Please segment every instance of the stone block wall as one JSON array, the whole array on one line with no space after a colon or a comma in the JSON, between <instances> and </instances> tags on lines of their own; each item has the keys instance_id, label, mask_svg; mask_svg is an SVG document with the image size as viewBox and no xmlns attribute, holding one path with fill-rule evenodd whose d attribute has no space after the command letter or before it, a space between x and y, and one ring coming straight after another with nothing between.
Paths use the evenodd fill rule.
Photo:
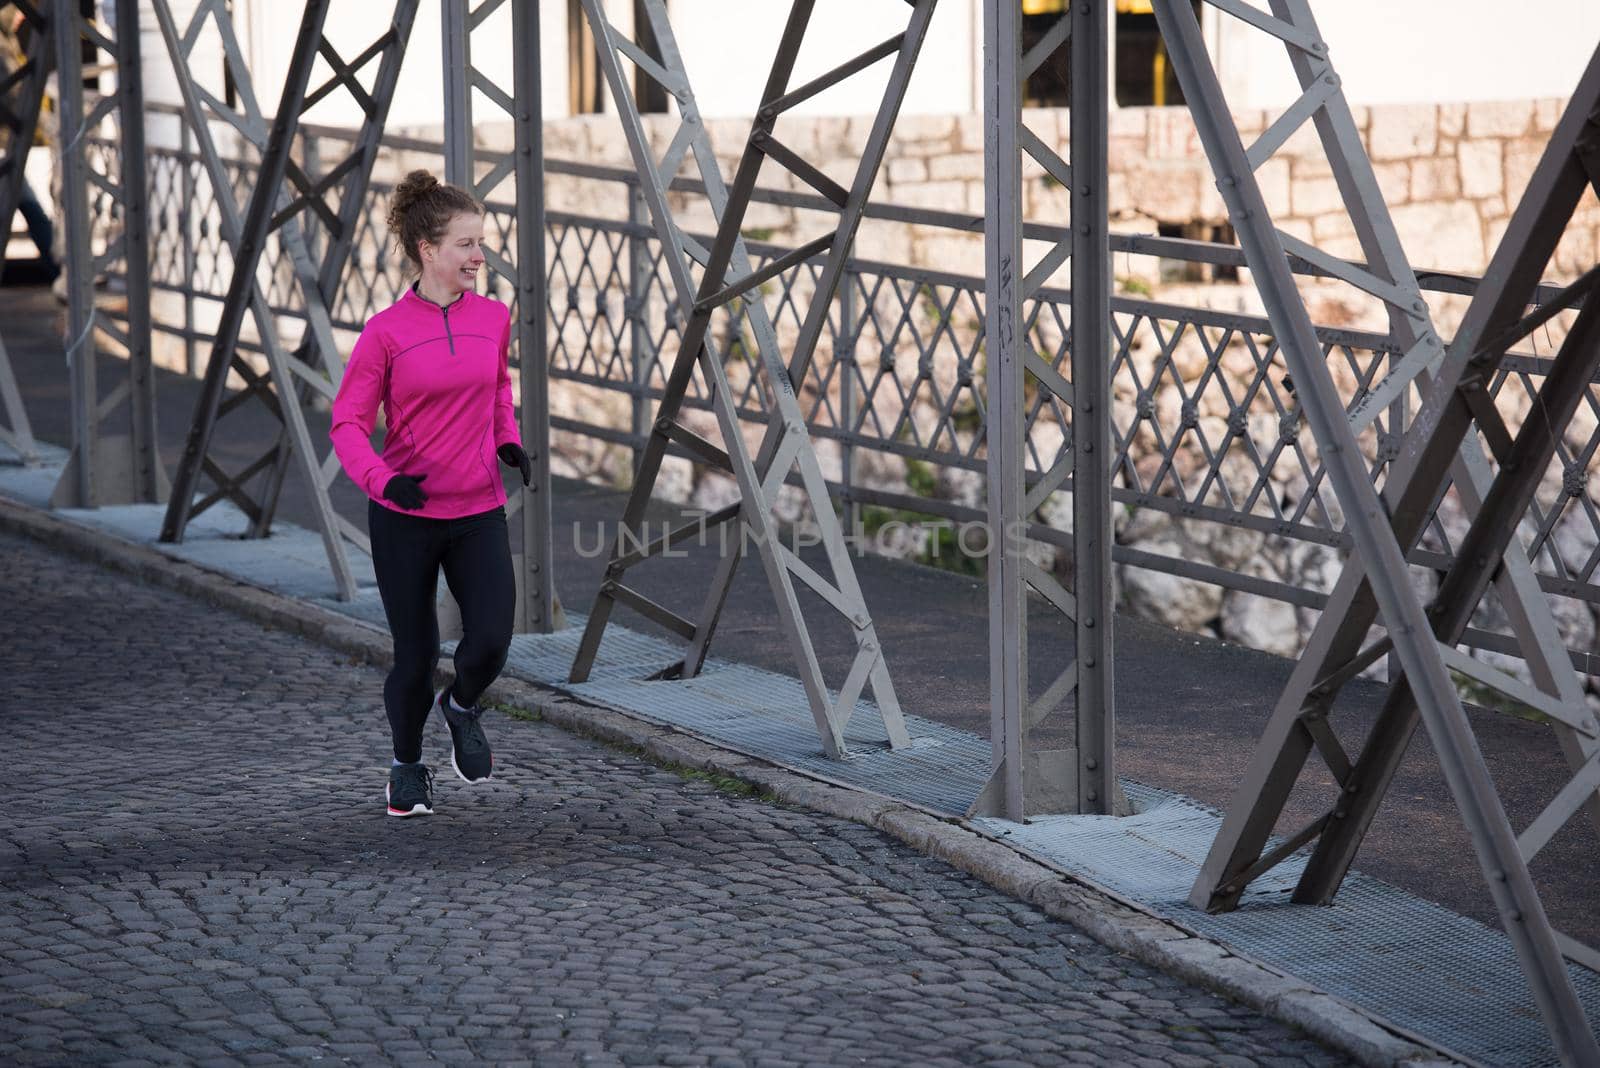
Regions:
<instances>
[{"instance_id":1,"label":"stone block wall","mask_svg":"<svg viewBox=\"0 0 1600 1068\"><path fill-rule=\"evenodd\" d=\"M1560 99L1389 106L1355 109L1355 116L1403 243L1415 268L1480 273L1493 252L1563 107ZM1123 108L1111 113L1109 130L1110 206L1115 230L1144 233L1176 228L1199 234L1228 222L1188 111L1182 108ZM873 196L885 203L976 214L983 209L982 119L976 115L903 117L897 127ZM1307 126L1257 172L1273 217L1283 229L1340 256L1359 257L1359 245L1314 132ZM976 273L982 268L981 237L879 224L864 231L858 246L863 257ZM777 136L838 182L850 180L871 123L867 117L794 119L779 125ZM619 124L611 115L556 120L545 127L548 157L627 166L628 156ZM1594 262L1600 243L1600 205L1591 196L1563 242L1554 267L1561 276L1575 276ZM1065 190L1034 167L1024 182L1024 210L1031 220L1063 221L1067 213ZM555 180L551 206L597 214L610 210L616 191L589 182ZM794 210L757 205L748 224L780 241L813 235ZM1071 115L1062 109L1037 109L1024 115L1029 129L1067 155ZM727 174L734 168L749 125L741 120L714 120L707 124ZM1234 116L1248 142L1277 116L1251 110ZM782 168L770 165L762 174L762 185L793 190L798 184ZM647 116L646 127L662 149L676 121ZM503 148L509 132L490 128L480 132L485 143Z\"/></svg>"},{"instance_id":2,"label":"stone block wall","mask_svg":"<svg viewBox=\"0 0 1600 1068\"><path fill-rule=\"evenodd\" d=\"M1355 117L1402 242L1415 268L1482 273L1563 109L1560 99L1359 108ZM1110 117L1110 207L1115 231L1210 236L1228 222L1193 124L1186 109L1120 109ZM1339 553L1321 546L1141 509L1118 516L1118 543L1307 589L1329 590L1342 564ZM1139 615L1291 656L1298 652L1315 622L1316 612L1152 570L1118 568L1121 604ZM899 123L873 194L874 202L976 215L983 211L983 147L979 116L908 116ZM1336 255L1360 259L1359 245L1320 144L1307 127L1257 172L1277 226ZM981 276L982 234L868 219L857 240L859 258ZM1263 315L1252 286L1164 277L1161 263L1118 254L1113 270L1126 290L1172 304ZM1164 358L1154 339L1135 337L1130 359L1149 392L1159 424L1172 430L1182 399L1204 375L1205 352L1191 333ZM776 135L837 182L850 183L870 127L869 118L791 119ZM1221 365L1228 390L1204 390L1195 400L1200 428L1213 445L1225 437L1225 421L1236 414L1270 439L1278 418L1263 395L1233 414L1225 396L1240 397L1258 368L1236 337ZM620 126L613 116L591 116L546 124L546 152L549 159L630 166ZM832 216L757 203L746 218L745 234L783 247L826 233ZM614 220L628 210L621 185L551 175L550 208ZM1313 317L1323 325L1385 332L1382 311L1340 286L1305 284ZM1594 264L1600 243L1600 205L1591 194L1568 230L1551 271L1552 280L1573 277ZM710 509L731 499L732 486L723 476L673 460L657 491ZM562 451L571 475L625 481L630 465L625 449L573 438ZM1203 474L1209 460L1197 438L1185 438L1167 457L1149 433L1141 432L1130 458L1142 477L1167 463ZM1067 191L1035 168L1025 171L1023 211L1029 220L1066 222ZM1581 568L1595 550L1594 528L1576 506L1568 509L1555 533L1555 547L1569 568ZM894 455L862 454L858 483L901 493L910 489L911 466ZM551 394L558 415L602 409L626 426L622 397L568 384ZM1591 605L1557 598L1563 633L1572 648L1592 648L1599 627ZM982 505L982 478L974 472L937 469L933 494L964 505ZM709 126L724 172L732 175L749 126L738 120L716 120ZM1067 155L1071 115L1054 109L1026 112L1028 128ZM1308 490L1287 460L1274 469L1266 491L1288 508ZM1430 297L1440 330L1452 333L1466 300ZM1595 413L1585 409L1569 431L1568 444L1579 456L1596 428ZM1121 425L1134 425L1132 379L1118 378L1115 400ZM1231 455L1222 470L1241 499L1255 474ZM1276 115L1254 111L1235 116L1247 143L1264 130ZM709 232L713 225L704 205L683 197L687 229ZM785 170L770 165L760 177L763 187L805 191ZM650 116L645 123L659 154L676 128L676 122ZM1527 408L1527 395L1510 389L1500 404L1514 425ZM1562 471L1551 469L1539 497L1546 508L1559 497ZM933 422L938 404L911 394L915 420ZM1063 570L1067 561L1041 543L1037 563ZM1059 448L1041 422L1034 441L1044 456ZM487 146L507 147L509 132L480 130ZM818 442L830 472L839 465L834 444ZM1534 339L1535 350L1548 354L1559 339L1557 334ZM1446 526L1462 527L1460 508L1447 508ZM857 357L873 368L885 354L862 352ZM913 555L925 548L913 537L901 549ZM1172 369L1158 376L1155 364L1167 358ZM1314 444L1302 434L1301 446L1314 458ZM1046 507L1064 522L1069 509ZM940 360L935 377L954 372Z\"/></svg>"}]
</instances>

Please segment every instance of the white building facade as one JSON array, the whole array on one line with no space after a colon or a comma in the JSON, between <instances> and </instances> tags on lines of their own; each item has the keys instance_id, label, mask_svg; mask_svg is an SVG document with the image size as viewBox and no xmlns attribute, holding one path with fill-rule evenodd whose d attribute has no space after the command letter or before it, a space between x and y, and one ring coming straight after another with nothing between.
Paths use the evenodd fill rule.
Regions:
<instances>
[{"instance_id":1,"label":"white building facade","mask_svg":"<svg viewBox=\"0 0 1600 1068\"><path fill-rule=\"evenodd\" d=\"M1529 99L1566 96L1600 38L1600 4L1592 0L1536 0L1512 7L1494 0L1311 0L1351 104L1366 105ZM780 0L669 0L669 9L702 109L708 117L750 116L790 5ZM907 98L906 114L966 115L981 109L981 0L942 0ZM1202 25L1235 108L1279 107L1293 98L1294 85L1277 42L1206 5ZM825 69L899 30L905 11L899 0L819 0L800 66L800 77ZM583 47L576 0L538 0L542 17L544 106L548 120L586 112L585 64L572 58ZM392 113L397 126L428 127L442 122L440 4L423 0ZM274 99L289 60L295 4L281 0L234 0L235 22L264 101ZM1147 0L1116 0L1120 88L1150 78L1144 62L1155 45L1142 39L1151 24ZM509 5L503 5L475 35L477 61L484 70L510 81ZM805 113L839 116L867 114L876 104L876 87L868 76L840 86L803 105ZM330 39L357 47L370 37L384 4L335 4L327 22ZM635 0L606 0L611 20L625 31L632 26ZM315 121L347 126L358 119L333 104L312 114ZM158 65L166 61L153 25L146 26L148 52ZM1019 0L1027 10L1047 14L1065 0ZM166 81L152 71L152 95ZM193 0L178 0L179 15Z\"/></svg>"}]
</instances>

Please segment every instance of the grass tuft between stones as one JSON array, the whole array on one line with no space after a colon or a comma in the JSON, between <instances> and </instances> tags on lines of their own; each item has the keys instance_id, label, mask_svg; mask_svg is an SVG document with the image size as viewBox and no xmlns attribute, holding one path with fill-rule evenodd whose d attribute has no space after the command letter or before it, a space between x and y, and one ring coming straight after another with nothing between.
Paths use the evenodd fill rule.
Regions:
<instances>
[{"instance_id":1,"label":"grass tuft between stones","mask_svg":"<svg viewBox=\"0 0 1600 1068\"><path fill-rule=\"evenodd\" d=\"M642 746L578 731L590 739L600 742L610 749L636 758L689 780L706 784L724 794L773 805L784 806L784 802L774 793L730 774L697 768L658 758ZM530 709L503 702L485 702L485 707L500 712L513 719L526 722L545 722L545 717L536 709Z\"/></svg>"}]
</instances>

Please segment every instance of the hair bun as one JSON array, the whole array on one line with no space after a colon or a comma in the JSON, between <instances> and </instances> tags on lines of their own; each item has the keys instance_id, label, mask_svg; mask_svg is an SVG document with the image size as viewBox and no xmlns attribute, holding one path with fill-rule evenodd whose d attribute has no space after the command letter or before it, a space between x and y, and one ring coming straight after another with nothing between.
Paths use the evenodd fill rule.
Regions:
<instances>
[{"instance_id":1,"label":"hair bun","mask_svg":"<svg viewBox=\"0 0 1600 1068\"><path fill-rule=\"evenodd\" d=\"M484 214L483 206L461 188L442 182L427 169L416 169L407 174L395 187L391 196L386 220L404 255L419 271L423 268L418 246L423 242L437 243L443 239L453 216L460 213Z\"/></svg>"},{"instance_id":2,"label":"hair bun","mask_svg":"<svg viewBox=\"0 0 1600 1068\"><path fill-rule=\"evenodd\" d=\"M392 230L399 233L401 221L418 202L440 187L441 183L433 173L425 169L417 169L410 172L398 183L393 192L387 222Z\"/></svg>"}]
</instances>

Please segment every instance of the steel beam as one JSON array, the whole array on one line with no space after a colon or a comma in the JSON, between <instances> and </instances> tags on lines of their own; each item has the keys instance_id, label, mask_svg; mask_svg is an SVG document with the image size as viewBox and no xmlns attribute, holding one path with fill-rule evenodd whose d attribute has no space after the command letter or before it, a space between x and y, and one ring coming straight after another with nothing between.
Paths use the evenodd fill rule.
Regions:
<instances>
[{"instance_id":1,"label":"steel beam","mask_svg":"<svg viewBox=\"0 0 1600 1068\"><path fill-rule=\"evenodd\" d=\"M142 99L137 4L122 0L114 8L115 27L84 18L74 0L56 0L51 22L58 81L59 137L65 231L65 270L68 300L64 353L71 373L72 452L51 499L55 507L85 507L166 500L167 484L156 441L154 381L151 357L148 250ZM81 45L86 40L111 60L104 69L118 80L114 94L94 97L86 110ZM116 174L96 172L87 152L96 129L115 114L121 134ZM109 195L120 208L121 231L108 236L102 251L95 252L89 196L91 185ZM96 306L96 281L120 267L126 283L127 310L123 324ZM104 333L126 348L127 360L107 363L106 370L121 371L124 381L104 390L96 332ZM128 432L108 436L103 427L125 408Z\"/></svg>"},{"instance_id":2,"label":"steel beam","mask_svg":"<svg viewBox=\"0 0 1600 1068\"><path fill-rule=\"evenodd\" d=\"M844 730L860 694L871 685L891 747L909 743L885 662L795 396L819 338L933 11L934 0L915 0L905 32L799 88L789 88L794 62L812 14L812 0L798 0L792 8L731 189L723 182L661 0L644 0L657 51L654 55L610 25L598 0L584 0L583 9L598 42L602 68L619 112L685 322L664 395L640 461L620 529L635 541L669 442L690 443L695 454L727 463L740 488L738 544L727 550L699 613L692 619L651 603L621 583L622 572L654 553L628 554L619 536L571 673L574 681L588 677L613 605L626 603L689 639L685 659L665 670L674 676L693 676L703 663L746 539L759 554L826 754L845 757ZM712 318L764 275L751 265L739 231L762 163L770 159L819 189L840 212L834 232L800 247L807 253L827 251L819 280L790 359L785 363L770 318L759 300L740 303L756 338L757 355L772 405L771 422L754 459L748 451L722 363L706 344ZM858 169L848 190L826 179L773 135L777 118L797 103L880 60L893 57L893 66ZM796 582L814 592L852 628L857 653L835 699L823 676L797 596ZM776 494L795 471L816 524L832 577L819 573L782 545L774 508ZM691 154L719 226L709 250L691 242L675 222L665 194L671 178ZM624 60L661 85L677 102L681 122L663 161L656 159L623 68ZM706 382L724 443L720 450L676 421L697 364Z\"/></svg>"},{"instance_id":3,"label":"steel beam","mask_svg":"<svg viewBox=\"0 0 1600 1068\"><path fill-rule=\"evenodd\" d=\"M58 94L62 212L64 218L63 269L66 280L67 306L65 356L70 375L72 458L52 499L74 507L96 507L101 503L96 480L99 439L97 361L93 333L95 325L94 277L88 193L88 164L83 151L87 125L83 97L80 17L76 0L55 0L52 23L58 82L63 87L77 87L77 91L63 91Z\"/></svg>"},{"instance_id":4,"label":"steel beam","mask_svg":"<svg viewBox=\"0 0 1600 1068\"><path fill-rule=\"evenodd\" d=\"M388 30L346 65L325 39L318 48L336 71L336 77L316 92L319 99L337 84L356 100L363 119L343 160L319 160L324 177L319 179L307 160L293 163L289 172L297 197L273 218L303 296L309 329L287 365L302 375L295 392L303 410L328 383L336 391L344 371L344 357L334 338L331 312L342 286L366 204L374 167L419 0L397 2ZM261 510L250 529L252 536L267 537L293 457L293 429L286 423L279 438L272 467L261 496ZM312 442L323 486L330 486L339 473L327 444ZM378 64L370 93L352 80L357 70L376 57ZM335 516L344 537L365 552L369 550L367 535ZM329 212L324 199L328 189L336 190L337 211ZM304 229L295 213L297 207L307 220Z\"/></svg>"},{"instance_id":5,"label":"steel beam","mask_svg":"<svg viewBox=\"0 0 1600 1068\"><path fill-rule=\"evenodd\" d=\"M546 235L540 70L540 14L536 5L511 2L513 87L509 95L474 63L473 33L504 0L483 0L475 7L466 0L441 0L445 112L444 149L446 179L486 203L509 177L517 213L515 248L489 251L491 269L507 278L517 293L514 310L521 395L521 436L534 470L529 485L511 500L508 513L522 512L521 601L517 615L519 630L548 634L567 625L554 581L548 377ZM509 175L503 166L490 169L480 178L474 143L473 86L481 88L486 100L513 123L513 159Z\"/></svg>"},{"instance_id":6,"label":"steel beam","mask_svg":"<svg viewBox=\"0 0 1600 1068\"><path fill-rule=\"evenodd\" d=\"M1016 820L1047 812L1112 813L1119 810L1114 758L1114 701L1111 670L1113 612L1110 561L1110 358L1110 294L1106 162L1109 17L1105 4L1075 3L1025 55L1021 53L1021 11L1012 3L986 3L984 7L986 305L988 428L989 621L992 775L969 811ZM1027 78L1062 48L1071 49L1071 164L1024 125L1021 104ZM1071 229L1030 264L1023 249L1022 168L1028 158L1071 192ZM1026 556L1029 518L1052 493L1070 488L1073 494L1073 592ZM1026 312L1047 282L1070 259L1072 277L1069 365L1057 367L1034 349ZM1030 594L1074 621L1074 654L1035 695L1028 662ZM1036 393L1035 407L1056 405L1071 412L1071 435L1056 456L1041 458L1041 471L1027 472L1028 380ZM1074 703L1075 744L1069 749L1043 750L1030 745L1029 734L1070 700Z\"/></svg>"},{"instance_id":7,"label":"steel beam","mask_svg":"<svg viewBox=\"0 0 1600 1068\"><path fill-rule=\"evenodd\" d=\"M796 434L804 437L804 423L789 387L804 382L845 272L855 234L866 206L935 5L916 3L906 32L865 51L859 56L766 104L767 114L753 131L741 167L753 158L757 171L765 154L818 191L840 209L839 227L811 243L813 249L828 251L786 369L778 358L776 338L761 336L772 329L760 301L745 305L757 328L759 352L782 408L792 408L782 420L769 423L756 457L756 467L770 481L772 465ZM788 108L889 56L895 59L850 189L839 187L771 136L771 124ZM852 621L868 617L845 542L809 441L795 448L804 487L831 568L838 581ZM737 551L725 557L708 594L684 666L685 675L697 674L708 650L720 612L741 558ZM857 666L875 649L880 652L870 680L884 712L893 745L905 739L898 706L875 633L864 638ZM701 172L712 172L721 185L708 138L695 146ZM788 255L795 264L805 259L797 249ZM675 41L660 45L677 57ZM745 272L745 285L754 281L754 272ZM724 211L715 201L726 194L713 195L713 208ZM810 18L810 3L805 4L804 18ZM665 13L652 18L665 25ZM729 287L717 299L736 291Z\"/></svg>"},{"instance_id":8,"label":"steel beam","mask_svg":"<svg viewBox=\"0 0 1600 1068\"><path fill-rule=\"evenodd\" d=\"M156 421L156 387L152 348L151 275L148 250L150 242L145 165L146 152L140 4L135 0L117 0L115 33L120 175L127 312L125 342L131 393L129 407L131 428L133 495L141 502L165 502L169 483L160 457Z\"/></svg>"},{"instance_id":9,"label":"steel beam","mask_svg":"<svg viewBox=\"0 0 1600 1068\"><path fill-rule=\"evenodd\" d=\"M334 511L327 490L338 469L310 437L304 408L315 393L331 401L342 377L343 359L334 338L329 309L349 259L388 110L419 0L397 0L387 29L353 60L346 62L322 34L329 5L311 0L304 9L279 107L270 123L262 114L230 18L218 0L202 0L187 30L180 34L167 0L155 0L156 15L177 75L186 115L220 206L222 236L233 252L234 268L171 502L162 529L163 541L180 541L190 518L224 499L236 504L248 517L248 536L268 535L288 466L297 463L310 492L339 598L352 599L357 588L346 554L346 543L367 549L366 532ZM351 95L363 112L363 122L347 158L328 167L324 177L313 179L291 158L301 114L314 103L341 89ZM306 313L308 335L296 353L286 352L256 274L273 235L289 260ZM219 420L253 401L263 404L281 424L280 438L266 455L231 474L213 454ZM210 130L212 115L232 126L262 153L257 181L243 212L231 196L231 183ZM187 59L209 18L219 34L240 107L230 108L195 82ZM239 355L236 347L246 313L254 319L269 368L264 376ZM307 211L322 234L320 263L314 258L300 220ZM320 55L333 71L328 82L311 90L312 65ZM377 69L370 93L356 80L360 69L376 60ZM230 374L242 378L247 388L224 401ZM203 479L213 484L210 493L200 496ZM337 209L326 203L330 191L337 196Z\"/></svg>"},{"instance_id":10,"label":"steel beam","mask_svg":"<svg viewBox=\"0 0 1600 1068\"><path fill-rule=\"evenodd\" d=\"M1288 844L1319 838L1319 851L1339 854L1315 876L1309 867L1296 900L1335 889L1351 842L1358 841L1416 718L1425 724L1491 892L1561 1057L1570 1064L1594 1063L1600 1054L1569 979L1561 951L1450 676L1454 636L1436 631L1452 610L1424 611L1409 583L1405 556L1410 544L1403 517L1373 489L1355 434L1367 423L1374 396L1359 397L1347 408L1337 391L1289 269L1289 253L1305 257L1308 250L1276 230L1252 171L1287 135L1282 121L1267 130L1263 151L1247 150L1234 127L1189 0L1157 0L1155 11L1207 155L1297 387L1297 394L1345 513L1356 552L1287 693L1306 693L1313 706L1292 711L1281 701L1240 792L1251 802L1232 806L1192 898L1207 908L1229 907L1247 882L1288 855L1288 846L1262 856L1261 848L1311 746L1324 747L1342 791L1330 812ZM1404 673L1362 759L1351 767L1323 723L1330 687L1312 676L1354 658L1369 600ZM1440 434L1440 412L1460 394L1448 374L1433 382L1439 359L1421 334L1386 381L1372 392L1381 400L1396 398L1414 381L1421 384L1425 406L1410 428L1404 461L1425 453L1431 461L1391 471L1385 489L1416 486L1436 500L1452 465L1464 468L1474 498L1482 494L1460 434ZM1306 89L1319 103L1289 111L1296 124L1315 114L1324 145L1360 178L1364 157L1338 121L1343 101L1326 60L1327 50L1303 1L1274 0L1272 17L1252 10L1252 21L1285 41ZM1393 259L1362 265L1327 263L1332 273L1386 301L1395 333L1404 329L1408 288ZM1367 217L1365 245L1386 220L1375 189L1340 180L1352 218ZM1464 365L1478 350L1458 332L1451 365ZM1548 616L1548 606L1520 601L1524 617ZM1217 7L1238 15L1239 4L1217 2ZM1505 559L1506 571L1522 555L1519 548ZM1419 298L1411 306L1419 316L1427 310Z\"/></svg>"},{"instance_id":11,"label":"steel beam","mask_svg":"<svg viewBox=\"0 0 1600 1068\"><path fill-rule=\"evenodd\" d=\"M1073 441L1073 568L1076 603L1076 690L1077 812L1094 813L1126 811L1116 778L1113 664L1112 482L1111 361L1115 347L1110 328L1111 266L1109 244L1108 151L1110 3L1089 1L1069 5L1068 17L1072 18L1070 64L1071 93L1072 261L1071 367L1075 402L1071 405Z\"/></svg>"},{"instance_id":12,"label":"steel beam","mask_svg":"<svg viewBox=\"0 0 1600 1068\"><path fill-rule=\"evenodd\" d=\"M1025 715L1028 707L1026 559L1024 530L1013 522L1021 514L1024 494L1025 426L1022 300L1021 77L1018 69L1021 40L1021 5L995 0L983 4L984 33L985 267L985 335L987 358L987 520L989 528L988 587L992 777L973 805L973 814L1000 815L1019 822L1027 815L1032 783L1027 767ZM1071 784L1059 784L1057 802L1064 801ZM1034 800L1035 808L1047 811L1054 806Z\"/></svg>"},{"instance_id":13,"label":"steel beam","mask_svg":"<svg viewBox=\"0 0 1600 1068\"><path fill-rule=\"evenodd\" d=\"M1508 539L1527 511L1522 507L1509 514L1486 499L1493 492L1505 495L1506 458L1502 457L1498 476L1490 471L1471 429L1493 432L1499 418L1484 391L1494 369L1516 338L1507 333L1520 318L1582 189L1594 179L1579 161L1587 146L1592 150L1600 116L1577 102L1588 99L1585 81L1547 150L1545 169L1535 175L1455 340L1385 486L1384 498L1402 546L1413 550L1445 486L1453 483L1477 529L1500 522ZM1471 553L1458 546L1455 565L1432 606L1437 634L1452 646L1462 638L1468 618L1456 619L1448 604L1460 599L1461 567L1482 569L1495 588L1539 689L1574 710L1586 706L1582 682L1575 674L1526 552L1477 546ZM1413 698L1403 679L1392 686L1385 709L1356 762L1348 797L1349 818L1320 839L1295 894L1303 901L1326 901L1338 888L1385 793L1417 721ZM1551 393L1553 373L1517 440L1525 441L1528 429L1574 399ZM1558 724L1555 729L1569 760L1580 767L1593 752ZM1343 619L1333 612L1328 626L1352 633L1367 613L1357 608ZM1549 460L1547 455L1534 466L1521 465L1521 478L1537 482ZM1485 592L1469 578L1474 594L1465 608L1468 617ZM1588 806L1600 828L1600 799ZM1570 290L1566 299L1576 302L1585 294Z\"/></svg>"}]
</instances>

